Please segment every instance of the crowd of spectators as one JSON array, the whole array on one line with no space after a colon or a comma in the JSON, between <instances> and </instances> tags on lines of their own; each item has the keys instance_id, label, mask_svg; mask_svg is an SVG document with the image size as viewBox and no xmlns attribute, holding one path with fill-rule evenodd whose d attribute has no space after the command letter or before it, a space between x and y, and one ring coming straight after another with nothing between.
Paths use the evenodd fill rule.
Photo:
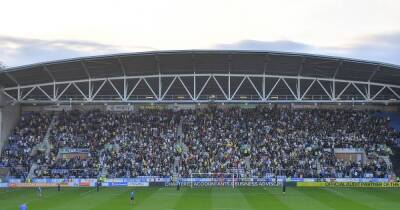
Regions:
<instances>
[{"instance_id":1,"label":"crowd of spectators","mask_svg":"<svg viewBox=\"0 0 400 210\"><path fill-rule=\"evenodd\" d=\"M47 170L44 174L50 174L57 177L69 176L80 177L96 177L103 172L111 177L126 177L144 175L157 175L164 176L169 175L170 159L173 159L173 145L176 143L175 136L178 120L175 120L176 116L172 110L143 110L139 112L106 112L98 110L93 110L84 112L75 110L70 112L61 112L58 116L57 122L51 132L50 141L52 145L51 160L45 164L43 168ZM57 152L63 148L89 148L88 157L84 161L80 158L60 158Z\"/></svg>"},{"instance_id":2,"label":"crowd of spectators","mask_svg":"<svg viewBox=\"0 0 400 210\"><path fill-rule=\"evenodd\" d=\"M8 144L2 152L0 159L0 167L6 167L10 168L12 175L19 177L26 177L32 163L36 161L40 161L43 157L43 154L38 151L33 151L36 145L43 141L43 139L47 131L48 126L51 119L51 113L39 112L26 112L21 115L20 120L15 128L12 132L8 140Z\"/></svg>"},{"instance_id":3,"label":"crowd of spectators","mask_svg":"<svg viewBox=\"0 0 400 210\"><path fill-rule=\"evenodd\" d=\"M191 111L182 119L184 122L185 144L190 150L183 159L182 170L183 175L187 176L192 173L219 172L227 172L233 168L246 168L254 176L263 176L270 173L285 175L293 177L363 177L371 174L375 177L384 177L388 175L389 169L385 161L378 157L389 155L391 150L386 147L391 144L398 134L389 128L387 119L375 116L371 112L348 110L322 110L318 109L306 110L267 108L245 109L234 108L230 109L210 109ZM363 148L366 153L367 159L364 164L360 161L339 160L335 157L334 148Z\"/></svg>"},{"instance_id":4,"label":"crowd of spectators","mask_svg":"<svg viewBox=\"0 0 400 210\"><path fill-rule=\"evenodd\" d=\"M102 153L103 161L109 176L114 177L147 176L151 175L168 176L171 174L174 157L174 146L177 142L176 134L179 123L179 114L175 113L171 110L143 110L137 113L127 112L120 115L118 135L113 139L112 144L117 146L111 149L107 149Z\"/></svg>"},{"instance_id":5,"label":"crowd of spectators","mask_svg":"<svg viewBox=\"0 0 400 210\"><path fill-rule=\"evenodd\" d=\"M56 122L50 132L50 141L52 148L49 156L43 159L35 158L40 164L35 176L66 177L91 177L106 176L110 177L171 176L177 174L188 177L193 173L218 173L229 172L235 169L243 169L246 176L286 175L296 177L387 177L391 171L389 165L380 157L391 155L390 147L399 135L388 126L389 119L381 117L372 112L340 109L335 110L313 109L297 109L272 107L240 108L236 107L222 108L211 107L202 109L171 110L167 109L145 109L128 112L116 112L95 110L85 111L77 110L57 113ZM50 121L50 115L43 113L30 113L23 116L19 125L10 138L10 144L3 153L0 163L7 166L21 165L26 168L32 160L30 152L34 145L41 141ZM339 159L335 153L334 148L350 148L363 149L365 156L362 160ZM80 154L69 158L62 157L59 153L62 148L87 149L84 155Z\"/></svg>"}]
</instances>

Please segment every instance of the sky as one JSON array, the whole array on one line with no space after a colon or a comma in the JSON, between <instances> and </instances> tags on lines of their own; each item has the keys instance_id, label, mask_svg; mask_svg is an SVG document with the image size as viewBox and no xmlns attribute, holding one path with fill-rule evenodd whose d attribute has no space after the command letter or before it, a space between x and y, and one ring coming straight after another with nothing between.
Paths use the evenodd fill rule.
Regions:
<instances>
[{"instance_id":1,"label":"sky","mask_svg":"<svg viewBox=\"0 0 400 210\"><path fill-rule=\"evenodd\" d=\"M394 0L233 0L204 0L200 1L184 0L145 0L140 1L130 0L56 0L37 0L33 1L11 0L0 0L1 9L0 16L0 62L9 67L54 60L86 56L132 52L166 50L213 49L281 51L310 53L346 57L390 63L400 65L400 0Z\"/></svg>"}]
</instances>

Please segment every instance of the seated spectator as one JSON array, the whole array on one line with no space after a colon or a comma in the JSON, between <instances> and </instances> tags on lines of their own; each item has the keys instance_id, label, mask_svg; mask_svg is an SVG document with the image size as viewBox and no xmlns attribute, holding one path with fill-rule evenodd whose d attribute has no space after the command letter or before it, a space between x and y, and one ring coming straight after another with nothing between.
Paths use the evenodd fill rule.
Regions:
<instances>
[{"instance_id":1,"label":"seated spectator","mask_svg":"<svg viewBox=\"0 0 400 210\"><path fill-rule=\"evenodd\" d=\"M272 107L261 107L245 109L236 107L228 108L215 108L176 111L165 109L152 110L146 109L129 112L116 112L93 110L83 112L78 110L57 113L55 125L51 128L49 139L51 146L50 154L47 156L40 152L32 153L36 145L43 141L51 119L51 114L38 112L25 113L9 140L9 144L3 152L0 161L0 165L10 167L13 175L19 177L26 174L33 162L40 166L34 171L37 177L55 177L60 178L79 177L83 178L104 176L113 177L160 176L172 176L176 173L189 178L191 173L225 173L235 169L241 169L243 176L264 177L268 174L296 177L388 177L391 173L391 167L380 157L392 154L390 147L395 144L400 135L388 126L388 120L371 112L340 109L335 110L311 109L304 110ZM357 148L365 150L365 160L361 161L337 159L334 148ZM59 154L60 150L67 148L87 150L87 157L82 156L66 158Z\"/></svg>"}]
</instances>

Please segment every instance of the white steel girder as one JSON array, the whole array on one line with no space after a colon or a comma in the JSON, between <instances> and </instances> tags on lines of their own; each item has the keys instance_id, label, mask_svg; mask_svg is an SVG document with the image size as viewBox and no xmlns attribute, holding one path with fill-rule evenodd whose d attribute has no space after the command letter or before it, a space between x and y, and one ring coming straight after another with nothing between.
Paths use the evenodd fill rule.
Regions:
<instances>
[{"instance_id":1,"label":"white steel girder","mask_svg":"<svg viewBox=\"0 0 400 210\"><path fill-rule=\"evenodd\" d=\"M359 103L400 103L400 86L396 85L363 81L344 80L332 78L321 78L297 76L288 76L257 74L228 74L164 74L137 76L126 76L102 78L91 78L82 80L62 81L55 81L50 83L46 83L29 85L18 85L14 87L9 87L1 89L4 94L15 102L20 103L84 103L119 103L123 102L136 103L199 103L203 102L252 103L267 103L276 102L283 103L287 102L294 103L298 102L303 103L336 103L340 102ZM212 96L203 94L204 90L208 88L211 79L214 80L217 88L221 94ZM140 95L134 94L141 82L144 82L146 88L152 95ZM185 94L175 94L169 90L179 81L182 86ZM289 95L279 94L272 94L277 89L278 83L282 83ZM98 95L107 83L112 88L109 95ZM246 88L249 90L254 90L255 94L244 94L238 95L238 91L242 88ZM323 91L318 95L312 95L308 93L318 85ZM231 82L232 77L241 78L240 83L235 88ZM65 94L71 87L78 91L73 97ZM302 81L307 81L311 84L301 87L305 90L302 94L300 90ZM344 94L350 87L354 87L355 91L352 95ZM266 89L267 79L275 79L275 82L268 84L273 88ZM220 83L216 77L226 77L227 84ZM158 81L158 88L148 82L150 79ZM37 88L44 96L39 96L31 93ZM371 85L380 89L371 95ZM77 83L81 84L88 83L83 86L88 87L88 91L83 90ZM43 87L52 88L52 95L45 91ZM293 81L297 84L295 88L289 85L288 81ZM206 78L205 82L199 86L199 78ZM128 82L135 80L133 87L128 87ZM345 88L337 89L337 83L343 84ZM183 78L188 78L192 83L188 84L183 81ZM119 81L122 86L122 90L117 88L116 83ZM95 90L93 83L96 82L101 85ZM381 94L385 88L390 95ZM360 88L363 84L366 88L364 93ZM324 82L329 82L329 88L323 85ZM224 89L224 85L228 85L228 93ZM260 81L257 86L255 82L256 77ZM245 80L249 80L248 84L244 87ZM162 81L162 80L169 77L170 81ZM167 88L162 88L161 81ZM235 90L231 94L231 86ZM58 87L61 85L65 86L62 88ZM15 92L18 94L11 94Z\"/></svg>"}]
</instances>

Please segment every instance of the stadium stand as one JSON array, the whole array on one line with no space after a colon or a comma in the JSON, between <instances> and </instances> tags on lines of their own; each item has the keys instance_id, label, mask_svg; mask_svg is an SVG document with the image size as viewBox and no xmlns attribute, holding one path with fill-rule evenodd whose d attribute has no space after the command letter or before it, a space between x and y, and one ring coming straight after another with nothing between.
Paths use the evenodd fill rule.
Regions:
<instances>
[{"instance_id":1,"label":"stadium stand","mask_svg":"<svg viewBox=\"0 0 400 210\"><path fill-rule=\"evenodd\" d=\"M154 175L159 176L189 176L193 173L223 173L235 169L242 169L242 176L260 177L282 175L293 177L387 177L393 173L392 164L389 157L398 150L393 149L400 134L389 126L390 119L381 113L342 109L294 109L271 106L252 108L227 107L221 108L212 107L201 109L172 110L168 109L144 109L128 112L115 112L95 110L85 111L74 110L55 113L29 112L23 114L18 125L9 139L9 143L2 154L0 161L0 166L9 167L11 175L17 177L27 177L31 164L35 163L34 177L130 177ZM48 129L51 149L48 154L38 149ZM52 119L56 120L54 126L50 126ZM359 153L351 157L350 153Z\"/></svg>"},{"instance_id":2,"label":"stadium stand","mask_svg":"<svg viewBox=\"0 0 400 210\"><path fill-rule=\"evenodd\" d=\"M2 154L0 161L0 166L3 166L9 168L12 175L19 177L26 177L30 166L35 162L41 164L44 157L43 153L36 148L42 141L47 129L49 123L51 114L47 113L37 112L29 112L22 115L18 124L9 138L8 146L7 147Z\"/></svg>"}]
</instances>

